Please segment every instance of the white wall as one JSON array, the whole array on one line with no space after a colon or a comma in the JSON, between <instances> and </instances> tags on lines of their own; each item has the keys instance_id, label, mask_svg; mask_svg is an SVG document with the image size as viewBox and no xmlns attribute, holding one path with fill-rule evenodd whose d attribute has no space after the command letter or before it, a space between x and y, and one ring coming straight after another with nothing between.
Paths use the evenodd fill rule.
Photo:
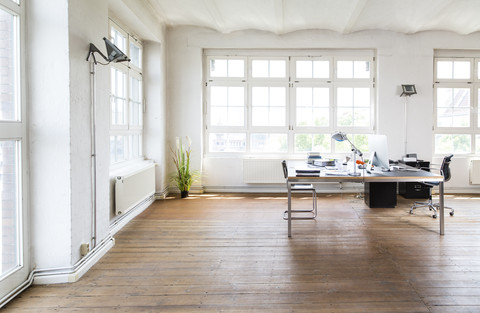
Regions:
<instances>
[{"instance_id":1,"label":"white wall","mask_svg":"<svg viewBox=\"0 0 480 313\"><path fill-rule=\"evenodd\" d=\"M94 0L31 0L27 6L27 75L29 118L31 230L32 238L32 259L38 271L59 268L71 268L81 259L80 248L81 243L92 243L93 226L91 136L91 91L95 91L96 115L96 244L110 236L110 227L115 218L110 205L111 201L109 135L110 128L109 105L109 66L95 65L95 83L92 89L92 64L86 61L90 42L105 53L105 45L102 38L108 36L108 19L113 13L108 10L114 5L120 15L126 10L130 20L132 15L121 0L100 1ZM145 85L148 117L145 122L145 153L160 163L157 181L157 190L165 190L165 49L161 43L165 31L144 12L145 18L130 27L137 35L149 38L145 45L145 63L148 81ZM102 58L97 54L97 61Z\"/></svg>"},{"instance_id":2,"label":"white wall","mask_svg":"<svg viewBox=\"0 0 480 313\"><path fill-rule=\"evenodd\" d=\"M167 119L166 116L166 76L166 60L165 45L158 42L148 41L143 44L145 61L143 73L146 109L144 116L144 149L145 157L152 160L157 164L156 169L156 193L161 195L165 194L168 184L166 172L167 163L166 126Z\"/></svg>"},{"instance_id":3,"label":"white wall","mask_svg":"<svg viewBox=\"0 0 480 313\"><path fill-rule=\"evenodd\" d=\"M190 45L188 41L190 37L195 37L197 32L201 34L203 30L190 29L189 36L181 35L175 31L167 31L167 119L166 124L167 130L166 134L167 136L166 145L175 147L175 138L189 136L192 140L192 144L191 165L194 170L200 170L202 163L202 93L203 89L202 84L202 47L193 45ZM168 165L167 173L173 173L174 169L170 154L167 158Z\"/></svg>"},{"instance_id":4,"label":"white wall","mask_svg":"<svg viewBox=\"0 0 480 313\"><path fill-rule=\"evenodd\" d=\"M412 35L407 35L384 31L367 31L344 35L329 31L310 30L278 35L256 31L244 31L227 34L221 34L211 30L188 27L179 27L168 30L167 44L168 56L168 125L167 137L170 142L178 135L190 135L194 143L194 151L198 154L193 161L194 168L202 168L205 175L202 183L208 191L209 187L216 189L223 188L231 190L249 187L242 182L242 162L237 158L206 158L202 159L198 156L203 148L202 121L202 49L224 48L229 49L241 48L246 49L375 49L377 54L377 109L376 132L388 136L390 159L398 159L405 153L404 98L400 98L401 84L411 83L416 85L418 94L407 99L407 153L417 153L420 159L432 160L433 156L432 132L433 118L433 57L435 49L480 49L480 34L462 35L446 32L425 32ZM468 157L455 156L452 167L460 170L453 173L455 177L446 186L447 190L466 191L476 192L476 187L468 184Z\"/></svg>"},{"instance_id":5,"label":"white wall","mask_svg":"<svg viewBox=\"0 0 480 313\"><path fill-rule=\"evenodd\" d=\"M29 117L30 165L31 240L34 266L43 268L63 266L71 263L71 244L72 214L71 205L72 201L71 168L71 133L70 124L71 116L69 84L68 10L67 1L38 1L30 1L26 7L29 20L27 24L27 43L31 52L27 54L28 97ZM53 16L50 12L57 12Z\"/></svg>"}]
</instances>

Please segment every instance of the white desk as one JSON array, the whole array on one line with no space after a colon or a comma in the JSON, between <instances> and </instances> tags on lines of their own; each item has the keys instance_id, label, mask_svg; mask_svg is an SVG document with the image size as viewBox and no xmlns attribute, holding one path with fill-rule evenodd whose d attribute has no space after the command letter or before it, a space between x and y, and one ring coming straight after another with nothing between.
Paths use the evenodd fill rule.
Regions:
<instances>
[{"instance_id":1,"label":"white desk","mask_svg":"<svg viewBox=\"0 0 480 313\"><path fill-rule=\"evenodd\" d=\"M436 174L422 170L414 171L395 171L385 172L378 170L368 173L364 170L358 170L363 175L359 176L335 175L329 175L325 174L325 171L321 171L320 174L309 174L300 176L296 176L296 170L312 169L303 161L288 162L288 173L289 173L287 181L288 197L288 236L292 237L291 198L291 188L292 184L304 183L311 184L322 182L355 182L359 183L368 182L439 182L439 213L440 235L444 235L444 180L442 175Z\"/></svg>"}]
</instances>

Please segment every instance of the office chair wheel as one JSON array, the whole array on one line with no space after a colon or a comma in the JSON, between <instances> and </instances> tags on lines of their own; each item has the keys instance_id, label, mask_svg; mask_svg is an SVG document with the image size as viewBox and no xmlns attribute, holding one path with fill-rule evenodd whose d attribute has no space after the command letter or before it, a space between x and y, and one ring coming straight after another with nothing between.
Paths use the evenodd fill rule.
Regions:
<instances>
[{"instance_id":1,"label":"office chair wheel","mask_svg":"<svg viewBox=\"0 0 480 313\"><path fill-rule=\"evenodd\" d=\"M452 211L448 214L450 214L450 216L454 216L454 212Z\"/></svg>"},{"instance_id":2,"label":"office chair wheel","mask_svg":"<svg viewBox=\"0 0 480 313\"><path fill-rule=\"evenodd\" d=\"M432 218L436 219L437 217L437 215L435 214L431 216L433 217Z\"/></svg>"}]
</instances>

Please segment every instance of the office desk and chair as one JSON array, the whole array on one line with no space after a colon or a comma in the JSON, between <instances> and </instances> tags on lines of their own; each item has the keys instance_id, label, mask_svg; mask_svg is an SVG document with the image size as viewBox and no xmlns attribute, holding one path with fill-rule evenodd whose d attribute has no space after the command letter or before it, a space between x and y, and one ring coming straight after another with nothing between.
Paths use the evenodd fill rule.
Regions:
<instances>
[{"instance_id":1,"label":"office desk and chair","mask_svg":"<svg viewBox=\"0 0 480 313\"><path fill-rule=\"evenodd\" d=\"M379 169L368 171L364 169L360 169L360 175L356 176L349 175L342 172L337 172L333 171L313 169L304 161L290 161L288 164L288 171L283 170L287 177L286 181L288 193L288 207L286 213L286 218L288 222L288 237L292 237L292 213L294 213L292 209L292 191L294 191L296 185L302 184L311 185L322 182L354 182L359 183L396 182L423 182L432 183L439 186L439 202L435 207L439 212L439 219L440 235L444 235L444 178L442 173L438 174L419 169L412 169L406 168L403 170L383 171Z\"/></svg>"}]
</instances>

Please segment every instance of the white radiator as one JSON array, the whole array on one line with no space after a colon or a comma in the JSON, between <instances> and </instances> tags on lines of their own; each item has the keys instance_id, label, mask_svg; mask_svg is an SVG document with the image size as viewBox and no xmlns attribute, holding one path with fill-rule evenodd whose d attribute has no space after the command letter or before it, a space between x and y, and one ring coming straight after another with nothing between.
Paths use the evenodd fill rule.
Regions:
<instances>
[{"instance_id":1,"label":"white radiator","mask_svg":"<svg viewBox=\"0 0 480 313\"><path fill-rule=\"evenodd\" d=\"M476 160L471 160L470 167L470 184L480 184L480 159L474 159Z\"/></svg>"},{"instance_id":2,"label":"white radiator","mask_svg":"<svg viewBox=\"0 0 480 313\"><path fill-rule=\"evenodd\" d=\"M283 175L282 164L281 165L282 160L276 159L243 159L243 179L244 183L284 183L285 179Z\"/></svg>"},{"instance_id":3,"label":"white radiator","mask_svg":"<svg viewBox=\"0 0 480 313\"><path fill-rule=\"evenodd\" d=\"M155 163L124 176L117 176L115 183L115 212L117 215L125 213L155 193Z\"/></svg>"}]
</instances>

